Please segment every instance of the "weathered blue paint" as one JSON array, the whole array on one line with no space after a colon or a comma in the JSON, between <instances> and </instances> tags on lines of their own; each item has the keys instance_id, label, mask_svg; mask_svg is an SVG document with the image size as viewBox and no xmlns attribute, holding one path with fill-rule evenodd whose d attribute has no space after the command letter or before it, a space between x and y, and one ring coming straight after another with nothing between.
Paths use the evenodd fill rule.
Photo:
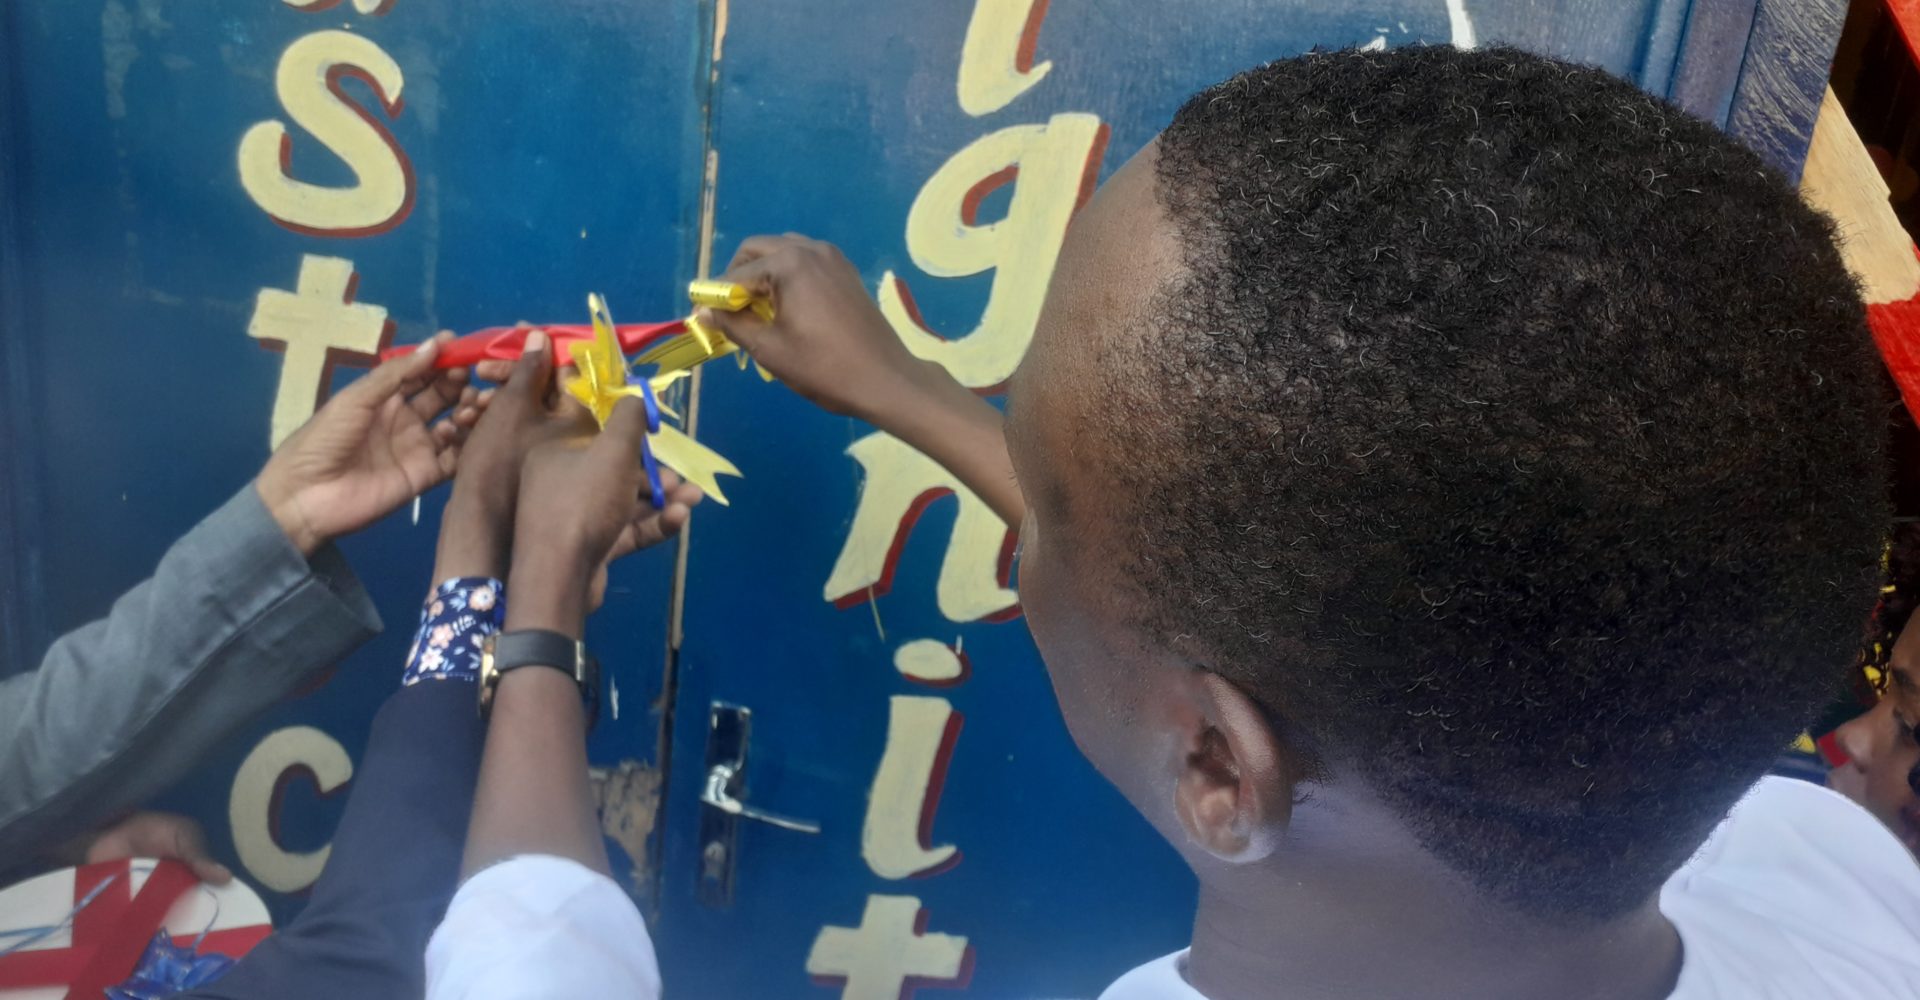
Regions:
<instances>
[{"instance_id":1,"label":"weathered blue paint","mask_svg":"<svg viewBox=\"0 0 1920 1000\"><path fill-rule=\"evenodd\" d=\"M1687 18L1679 61L1668 87L1668 95L1678 105L1703 118L1724 124L1735 93L1750 38L1756 10L1756 0L1693 0Z\"/></svg>"},{"instance_id":2,"label":"weathered blue paint","mask_svg":"<svg viewBox=\"0 0 1920 1000\"><path fill-rule=\"evenodd\" d=\"M872 284L887 267L905 276L933 328L964 331L978 318L988 278L934 280L915 271L902 244L906 212L920 186L954 152L986 132L1068 111L1095 113L1111 128L1102 177L1148 140L1188 92L1252 64L1317 47L1452 39L1445 1L1052 3L1038 37L1050 76L1001 110L974 120L956 106L955 76L971 5L730 0L720 63L713 65L716 0L398 3L385 16L300 12L281 3L21 0L0 6L0 469L0 585L6 671L30 666L51 637L100 613L178 535L260 465L279 362L244 334L259 289L291 287L304 252L351 258L361 273L359 300L387 306L405 339L522 318L580 320L586 291L605 292L619 320L670 317L699 258L707 150L716 154L715 269L749 233L796 229L841 243ZM671 778L648 881L668 981L683 996L804 996L806 951L822 925L856 925L869 892L920 896L932 931L968 936L976 951L975 996L1087 995L1129 964L1177 946L1187 934L1193 884L1175 856L1074 753L1022 625L947 622L931 596L954 501L931 506L903 548L891 593L869 606L835 609L820 594L862 484L845 447L867 430L722 365L705 375L699 433L745 470L731 508L702 510L690 544L682 650L666 656L673 554L653 552L621 568L592 636L623 708L594 734L593 759L654 761L664 738ZM1804 20L1773 0L1467 0L1477 36L1606 66L1748 135L1783 167L1795 166L1811 119L1747 114L1768 93L1815 93L1832 36L1825 0ZM242 131L280 113L271 78L281 51L308 31L344 26L380 42L407 75L407 107L391 127L420 181L413 214L393 232L354 241L302 236L274 225L240 189L233 158ZM357 754L373 707L392 684L431 557L439 495L414 527L405 511L346 545L388 619L388 635L348 661L327 687L254 722L166 804L198 814L230 860L226 799L236 764L264 732L288 724L317 724ZM862 862L859 833L893 694L943 696L966 716L931 835L964 851L956 868L924 879L886 882ZM817 838L750 824L741 835L736 905L716 912L693 901L706 705L718 698L754 708L750 801L825 824ZM890 663L902 641L962 638L974 671L965 685L936 691L904 680ZM338 809L295 784L281 826L289 850L321 845ZM341 166L296 131L295 169L312 182L344 183ZM1005 212L1004 194L982 206L983 219ZM283 918L299 901L273 898Z\"/></svg>"},{"instance_id":3,"label":"weathered blue paint","mask_svg":"<svg viewBox=\"0 0 1920 1000\"><path fill-rule=\"evenodd\" d=\"M1797 180L1809 146L1847 6L1844 0L1758 0L1740 80L1728 110L1725 126L1791 178Z\"/></svg>"}]
</instances>

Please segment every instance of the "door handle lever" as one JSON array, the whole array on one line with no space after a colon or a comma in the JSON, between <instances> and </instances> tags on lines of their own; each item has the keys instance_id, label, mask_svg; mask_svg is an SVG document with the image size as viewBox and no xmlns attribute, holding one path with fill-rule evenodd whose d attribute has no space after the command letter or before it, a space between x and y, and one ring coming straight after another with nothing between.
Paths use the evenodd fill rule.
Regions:
<instances>
[{"instance_id":1,"label":"door handle lever","mask_svg":"<svg viewBox=\"0 0 1920 1000\"><path fill-rule=\"evenodd\" d=\"M810 834L819 834L822 830L818 823L780 815L756 808L735 797L731 791L738 777L738 770L729 763L721 762L713 765L708 774L701 795L701 802L733 816L764 822L783 829Z\"/></svg>"},{"instance_id":2,"label":"door handle lever","mask_svg":"<svg viewBox=\"0 0 1920 1000\"><path fill-rule=\"evenodd\" d=\"M710 706L703 780L699 790L699 844L696 896L707 907L723 909L731 906L740 845L739 830L742 820L753 820L798 833L819 834L822 828L817 823L769 812L748 804L747 776L752 711L744 706L714 701Z\"/></svg>"}]
</instances>

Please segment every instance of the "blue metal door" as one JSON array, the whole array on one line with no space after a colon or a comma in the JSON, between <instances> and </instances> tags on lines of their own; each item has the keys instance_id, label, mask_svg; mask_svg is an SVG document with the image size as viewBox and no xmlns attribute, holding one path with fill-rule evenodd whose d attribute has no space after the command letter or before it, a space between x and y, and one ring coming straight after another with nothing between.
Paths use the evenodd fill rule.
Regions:
<instances>
[{"instance_id":1,"label":"blue metal door","mask_svg":"<svg viewBox=\"0 0 1920 1000\"><path fill-rule=\"evenodd\" d=\"M52 637L103 613L115 595L148 573L165 546L257 471L273 439L382 345L519 319L585 322L585 293L601 290L626 317L674 316L697 246L702 41L709 13L689 3L343 2L161 3L156 0L9 3L2 8L6 224L0 247L9 520L6 639L9 670L33 663ZM259 720L165 804L200 817L219 851L261 886L279 918L290 916L321 863L345 783L379 701L393 688L430 565L443 491L343 545L389 627L322 687ZM619 567L592 637L609 667L609 719L594 734L594 759L614 770L610 793L640 860L650 822L673 552L662 549ZM316 323L287 327L260 320L261 299L295 292L318 310Z\"/></svg>"},{"instance_id":2,"label":"blue metal door","mask_svg":"<svg viewBox=\"0 0 1920 1000\"><path fill-rule=\"evenodd\" d=\"M700 432L747 471L731 511L704 514L688 543L662 856L660 943L669 982L693 996L795 996L806 977L863 1000L945 985L988 997L1091 995L1129 966L1182 946L1191 930L1193 882L1175 855L1078 756L1058 718L1042 666L1017 618L1010 539L984 506L919 455L859 422L820 413L787 391L729 370L710 370L700 386ZM1744 104L1734 100L1754 17L1727 37L1723 5L1682 3L1322 2L1094 3L1000 0L946 4L731 0L716 44L708 161L716 193L711 250L716 271L746 235L794 230L839 244L862 271L900 335L980 392L992 394L1021 359L1066 222L1094 184L1150 139L1187 95L1244 67L1313 48L1506 41L1610 68L1726 122ZM750 805L819 823L817 835L765 823L719 824L699 799L714 758L708 747L715 704L752 710L745 784ZM1753 133L1784 163L1797 162L1793 126ZM1716 43L1689 28L1695 17L1720 17Z\"/></svg>"},{"instance_id":3,"label":"blue metal door","mask_svg":"<svg viewBox=\"0 0 1920 1000\"><path fill-rule=\"evenodd\" d=\"M711 0L426 3L422 0L14 0L0 14L0 372L5 384L0 539L5 670L26 669L53 636L101 613L178 535L256 470L271 442L380 345L519 319L581 321L585 292L603 291L623 321L674 317L687 279L718 269L747 234L797 230L841 244L914 349L990 395L1020 360L1064 227L1095 184L1148 140L1189 92L1261 61L1318 47L1508 42L1609 67L1730 127L1788 171L1798 167L1838 22L1839 0L1214 0L1210 2ZM960 985L979 997L1090 995L1125 968L1186 941L1194 886L1175 856L1073 751L1019 616L1010 538L986 509L919 456L859 423L821 414L782 388L720 364L702 372L690 404L699 434L743 469L729 508L703 508L683 548L647 553L619 569L591 639L607 667L610 711L591 746L630 886L648 908L671 989L700 998L824 995L809 978L861 999ZM431 554L439 495L345 545L391 628L320 688L259 720L163 804L195 814L284 920L315 873L373 708L391 687ZM702 800L714 762L731 755L750 807L819 824L818 834L750 820L722 823ZM300 325L261 321L261 296L298 295L316 319Z\"/></svg>"}]
</instances>

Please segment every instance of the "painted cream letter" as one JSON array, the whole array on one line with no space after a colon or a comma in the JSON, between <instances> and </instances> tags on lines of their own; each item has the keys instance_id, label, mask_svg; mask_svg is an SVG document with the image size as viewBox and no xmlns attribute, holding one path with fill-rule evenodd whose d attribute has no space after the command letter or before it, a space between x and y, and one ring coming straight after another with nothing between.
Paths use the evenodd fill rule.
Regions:
<instances>
[{"instance_id":1,"label":"painted cream letter","mask_svg":"<svg viewBox=\"0 0 1920 1000\"><path fill-rule=\"evenodd\" d=\"M862 835L862 854L872 871L883 878L900 879L930 874L958 862L959 849L952 845L931 846L928 842L949 759L963 719L943 697L895 696L890 699L890 715L886 744L871 790Z\"/></svg>"},{"instance_id":2,"label":"painted cream letter","mask_svg":"<svg viewBox=\"0 0 1920 1000\"><path fill-rule=\"evenodd\" d=\"M884 274L878 291L879 307L914 354L943 364L962 384L981 389L999 386L1015 371L1031 338L1055 259L1072 215L1092 190L1106 141L1106 129L1094 114L1058 114L1044 125L1011 126L982 137L953 156L926 182L909 210L906 244L915 266L932 277L963 277L994 270L993 282L978 326L967 335L948 340L925 327L904 281L890 271ZM976 217L986 195L1005 183L1013 185L1006 218L983 224Z\"/></svg>"},{"instance_id":3,"label":"painted cream letter","mask_svg":"<svg viewBox=\"0 0 1920 1000\"><path fill-rule=\"evenodd\" d=\"M859 928L823 926L810 951L806 965L808 974L818 979L843 982L842 1000L896 1000L911 995L910 982L949 983L961 979L968 970L970 956L966 937L922 931L924 911L921 900L912 896L869 895Z\"/></svg>"},{"instance_id":4,"label":"painted cream letter","mask_svg":"<svg viewBox=\"0 0 1920 1000\"><path fill-rule=\"evenodd\" d=\"M824 588L825 599L845 608L888 592L906 535L929 503L951 493L960 509L941 565L936 590L937 607L949 620L966 621L1006 616L1017 610L1018 595L1006 586L1010 565L1010 532L988 506L933 460L888 434L874 433L855 441L846 451L863 467L863 484L848 535Z\"/></svg>"},{"instance_id":5,"label":"painted cream letter","mask_svg":"<svg viewBox=\"0 0 1920 1000\"><path fill-rule=\"evenodd\" d=\"M1051 68L1051 62L1034 63L1039 31L1048 7L1048 0L977 0L963 45L957 83L959 104L967 114L977 117L999 110L1044 78Z\"/></svg>"},{"instance_id":6,"label":"painted cream letter","mask_svg":"<svg viewBox=\"0 0 1920 1000\"><path fill-rule=\"evenodd\" d=\"M364 15L379 16L388 13L397 0L353 0L353 5L356 11ZM281 0L288 6L307 12L322 12L337 6L342 0Z\"/></svg>"},{"instance_id":7,"label":"painted cream letter","mask_svg":"<svg viewBox=\"0 0 1920 1000\"><path fill-rule=\"evenodd\" d=\"M911 680L934 687L949 687L963 683L971 671L967 660L957 648L935 639L917 639L902 644L894 653L894 664L899 673Z\"/></svg>"},{"instance_id":8,"label":"painted cream letter","mask_svg":"<svg viewBox=\"0 0 1920 1000\"><path fill-rule=\"evenodd\" d=\"M269 889L284 893L299 892L318 879L329 855L330 845L311 852L288 852L274 839L273 803L283 785L301 771L311 776L320 794L328 794L342 787L353 775L353 763L339 743L322 731L305 725L280 729L266 736L243 761L236 774L230 795L229 820L236 852L250 874Z\"/></svg>"},{"instance_id":9,"label":"painted cream letter","mask_svg":"<svg viewBox=\"0 0 1920 1000\"><path fill-rule=\"evenodd\" d=\"M304 255L295 293L271 288L260 290L247 334L269 345L283 345L284 357L270 425L270 443L277 446L312 415L327 385L327 379L335 353L375 356L387 336L389 322L385 308L353 302L357 280L352 262L338 258Z\"/></svg>"},{"instance_id":10,"label":"painted cream letter","mask_svg":"<svg viewBox=\"0 0 1920 1000\"><path fill-rule=\"evenodd\" d=\"M411 165L386 126L344 92L342 80L350 75L368 84L387 117L396 117L402 109L403 78L398 64L372 40L345 30L322 30L297 39L282 53L275 86L288 116L347 164L357 179L352 186L334 187L308 183L291 177L292 137L280 120L258 122L243 135L237 154L242 185L258 206L283 227L310 235L338 237L368 236L387 231L406 219L415 198Z\"/></svg>"}]
</instances>

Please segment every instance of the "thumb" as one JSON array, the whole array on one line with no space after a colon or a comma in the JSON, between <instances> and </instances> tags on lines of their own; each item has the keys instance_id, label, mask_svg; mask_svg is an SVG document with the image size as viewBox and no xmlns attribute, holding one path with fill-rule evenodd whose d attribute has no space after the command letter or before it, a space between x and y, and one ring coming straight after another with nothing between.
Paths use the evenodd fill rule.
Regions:
<instances>
[{"instance_id":1,"label":"thumb","mask_svg":"<svg viewBox=\"0 0 1920 1000\"><path fill-rule=\"evenodd\" d=\"M170 835L171 844L158 845L160 856L174 858L184 863L202 881L217 885L224 885L232 880L232 874L225 866L215 861L209 856L203 831L197 822L188 817L170 814L156 814L151 817L156 826Z\"/></svg>"},{"instance_id":2,"label":"thumb","mask_svg":"<svg viewBox=\"0 0 1920 1000\"><path fill-rule=\"evenodd\" d=\"M701 306L695 313L695 319L710 328L718 331L751 355L758 354L772 334L768 324L750 311L731 312Z\"/></svg>"},{"instance_id":3,"label":"thumb","mask_svg":"<svg viewBox=\"0 0 1920 1000\"><path fill-rule=\"evenodd\" d=\"M529 332L524 342L521 356L515 363L507 382L506 390L511 393L537 399L543 399L553 373L553 353L549 336L543 330L535 329Z\"/></svg>"},{"instance_id":4,"label":"thumb","mask_svg":"<svg viewBox=\"0 0 1920 1000\"><path fill-rule=\"evenodd\" d=\"M444 339L437 337L426 342L412 352L379 365L369 374L341 393L340 397L352 397L368 407L375 407L394 395L410 382L422 379L430 374Z\"/></svg>"},{"instance_id":5,"label":"thumb","mask_svg":"<svg viewBox=\"0 0 1920 1000\"><path fill-rule=\"evenodd\" d=\"M195 876L203 882L218 886L226 885L233 880L232 872L224 865L205 856L183 859Z\"/></svg>"},{"instance_id":6,"label":"thumb","mask_svg":"<svg viewBox=\"0 0 1920 1000\"><path fill-rule=\"evenodd\" d=\"M643 400L627 396L618 402L592 447L613 454L611 460L639 463L642 445L648 432L647 410Z\"/></svg>"}]
</instances>

